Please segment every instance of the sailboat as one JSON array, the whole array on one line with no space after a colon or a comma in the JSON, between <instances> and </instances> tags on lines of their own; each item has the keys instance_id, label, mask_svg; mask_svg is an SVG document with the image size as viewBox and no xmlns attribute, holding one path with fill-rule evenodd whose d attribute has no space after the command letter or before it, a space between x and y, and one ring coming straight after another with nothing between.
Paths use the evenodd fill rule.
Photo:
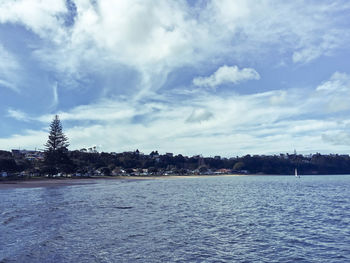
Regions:
<instances>
[{"instance_id":1,"label":"sailboat","mask_svg":"<svg viewBox=\"0 0 350 263\"><path fill-rule=\"evenodd\" d=\"M300 175L298 175L298 172L296 167L295 170L295 177L300 178Z\"/></svg>"}]
</instances>

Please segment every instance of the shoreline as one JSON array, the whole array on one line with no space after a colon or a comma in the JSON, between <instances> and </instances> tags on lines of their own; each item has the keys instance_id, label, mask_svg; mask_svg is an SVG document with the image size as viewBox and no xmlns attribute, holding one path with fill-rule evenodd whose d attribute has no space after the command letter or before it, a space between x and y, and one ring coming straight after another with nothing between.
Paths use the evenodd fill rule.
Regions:
<instances>
[{"instance_id":1,"label":"shoreline","mask_svg":"<svg viewBox=\"0 0 350 263\"><path fill-rule=\"evenodd\" d=\"M56 187L77 185L94 184L101 180L147 180L170 179L193 178L225 177L223 176L247 176L240 174L226 174L224 175L182 175L150 176L123 176L101 177L79 178L62 178L58 179L52 178L39 178L23 180L10 180L0 181L0 190L6 189L23 188L28 188L51 187Z\"/></svg>"},{"instance_id":2,"label":"shoreline","mask_svg":"<svg viewBox=\"0 0 350 263\"><path fill-rule=\"evenodd\" d=\"M98 181L103 180L161 180L168 179L172 180L177 179L192 179L199 178L222 177L230 177L253 176L289 176L294 177L294 175L271 175L249 174L221 174L219 175L166 175L144 176L103 176L95 177L73 178L45 178L37 177L29 179L19 180L6 180L0 181L0 191L8 189L25 188L55 187L69 186L91 184L96 184ZM323 176L321 175L307 175L310 176Z\"/></svg>"},{"instance_id":3,"label":"shoreline","mask_svg":"<svg viewBox=\"0 0 350 263\"><path fill-rule=\"evenodd\" d=\"M95 182L89 178L79 179L80 180L74 179L65 178L63 179L55 179L39 178L41 179L18 180L14 180L0 181L0 190L8 189L21 188L29 188L50 187L55 187L68 186L75 185L94 184Z\"/></svg>"},{"instance_id":4,"label":"shoreline","mask_svg":"<svg viewBox=\"0 0 350 263\"><path fill-rule=\"evenodd\" d=\"M115 178L124 179L133 179L137 180L150 179L171 179L190 178L202 178L219 177L223 177L242 176L248 176L244 174L220 174L218 175L167 175L149 176L119 176Z\"/></svg>"}]
</instances>

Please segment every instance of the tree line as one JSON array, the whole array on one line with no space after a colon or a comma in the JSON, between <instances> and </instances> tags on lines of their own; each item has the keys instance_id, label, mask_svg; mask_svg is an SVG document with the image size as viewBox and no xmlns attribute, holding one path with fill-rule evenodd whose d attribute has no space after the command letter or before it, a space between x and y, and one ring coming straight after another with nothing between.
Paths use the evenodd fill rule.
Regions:
<instances>
[{"instance_id":1,"label":"tree line","mask_svg":"<svg viewBox=\"0 0 350 263\"><path fill-rule=\"evenodd\" d=\"M232 172L256 174L293 174L296 167L301 174L350 174L350 157L347 155L340 155L336 154L324 155L319 153L307 156L295 154L265 155L244 155L246 156L228 158L195 156L189 157L180 154L173 156L170 154L160 154L156 151L153 151L149 154L143 154L138 151L118 153L103 153L80 151L77 150L73 151L68 150L68 138L64 135L59 117L56 115L51 124L47 143L45 145L44 161L37 160L31 161L21 158L15 158L10 152L4 151L0 151L0 172L7 172L18 173L23 172L41 175L53 175L59 173L70 173L91 174L98 170L101 174L110 175L114 172L122 171L129 174L139 170L141 171L146 169L150 173L154 173L169 172L173 174L185 174L195 172L201 173L212 172L222 169L226 169Z\"/></svg>"}]
</instances>

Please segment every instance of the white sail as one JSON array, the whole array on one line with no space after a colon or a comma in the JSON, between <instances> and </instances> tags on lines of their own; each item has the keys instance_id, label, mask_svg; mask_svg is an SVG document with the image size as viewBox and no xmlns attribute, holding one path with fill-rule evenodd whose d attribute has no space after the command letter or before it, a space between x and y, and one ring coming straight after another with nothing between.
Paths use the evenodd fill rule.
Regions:
<instances>
[{"instance_id":1,"label":"white sail","mask_svg":"<svg viewBox=\"0 0 350 263\"><path fill-rule=\"evenodd\" d=\"M300 176L298 174L297 168L295 168L295 177L300 178Z\"/></svg>"}]
</instances>

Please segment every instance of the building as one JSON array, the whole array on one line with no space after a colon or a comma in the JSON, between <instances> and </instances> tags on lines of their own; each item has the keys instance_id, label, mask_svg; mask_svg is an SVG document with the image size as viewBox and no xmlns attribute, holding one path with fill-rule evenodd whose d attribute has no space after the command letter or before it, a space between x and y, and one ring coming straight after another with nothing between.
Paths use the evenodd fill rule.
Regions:
<instances>
[{"instance_id":1,"label":"building","mask_svg":"<svg viewBox=\"0 0 350 263\"><path fill-rule=\"evenodd\" d=\"M36 161L36 160L40 161L44 160L44 152L39 151L35 150L22 150L12 149L12 154L15 159L25 159L31 161Z\"/></svg>"},{"instance_id":2,"label":"building","mask_svg":"<svg viewBox=\"0 0 350 263\"><path fill-rule=\"evenodd\" d=\"M222 168L223 169L219 169L213 174L227 174L231 173L231 170Z\"/></svg>"},{"instance_id":3,"label":"building","mask_svg":"<svg viewBox=\"0 0 350 263\"><path fill-rule=\"evenodd\" d=\"M31 161L43 161L44 159L44 154L43 152L35 151L27 151L24 156L25 159Z\"/></svg>"}]
</instances>

